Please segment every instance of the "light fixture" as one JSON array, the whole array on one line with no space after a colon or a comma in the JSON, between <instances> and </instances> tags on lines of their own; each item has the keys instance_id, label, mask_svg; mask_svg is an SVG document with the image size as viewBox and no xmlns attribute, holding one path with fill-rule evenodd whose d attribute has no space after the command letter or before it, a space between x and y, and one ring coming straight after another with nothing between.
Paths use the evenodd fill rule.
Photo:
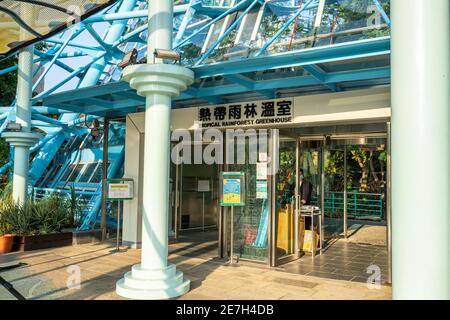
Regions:
<instances>
[{"instance_id":1,"label":"light fixture","mask_svg":"<svg viewBox=\"0 0 450 320\"><path fill-rule=\"evenodd\" d=\"M138 52L135 47L133 49L125 54L121 62L118 64L122 69L129 65L136 64L138 53Z\"/></svg>"},{"instance_id":2,"label":"light fixture","mask_svg":"<svg viewBox=\"0 0 450 320\"><path fill-rule=\"evenodd\" d=\"M174 61L179 62L181 61L181 57L179 53L177 51L173 50L159 49L155 49L153 55L154 55L154 59L153 63L155 63L155 59L163 59L170 60Z\"/></svg>"},{"instance_id":3,"label":"light fixture","mask_svg":"<svg viewBox=\"0 0 450 320\"><path fill-rule=\"evenodd\" d=\"M16 132L20 132L22 129L22 125L20 123L12 122L8 122L5 129L7 131Z\"/></svg>"}]
</instances>

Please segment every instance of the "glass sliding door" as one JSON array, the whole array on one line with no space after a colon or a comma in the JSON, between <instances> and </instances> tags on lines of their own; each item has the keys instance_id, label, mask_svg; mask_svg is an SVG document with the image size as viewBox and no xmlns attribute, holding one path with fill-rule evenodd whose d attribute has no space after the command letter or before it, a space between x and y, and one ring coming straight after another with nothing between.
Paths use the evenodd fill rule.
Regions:
<instances>
[{"instance_id":1,"label":"glass sliding door","mask_svg":"<svg viewBox=\"0 0 450 320\"><path fill-rule=\"evenodd\" d=\"M386 180L386 140L382 138L374 138L363 136L338 137L331 140L324 149L325 158L324 167L324 235L326 239L344 237L348 237L349 220L383 221L385 217Z\"/></svg>"},{"instance_id":2,"label":"glass sliding door","mask_svg":"<svg viewBox=\"0 0 450 320\"><path fill-rule=\"evenodd\" d=\"M324 165L324 171L325 175L324 186L324 238L327 239L339 237L344 234L345 216L345 189L344 185L345 159L345 140L342 144L337 141L332 140L330 144L324 148L324 154L325 158Z\"/></svg>"},{"instance_id":3,"label":"glass sliding door","mask_svg":"<svg viewBox=\"0 0 450 320\"><path fill-rule=\"evenodd\" d=\"M299 158L298 169L303 171L304 180L310 182L312 190L311 197L311 205L321 208L324 200L322 196L323 192L323 186L322 182L323 178L323 139L306 139L300 138L299 143L299 153L298 160ZM304 230L310 229L310 218L301 217L299 223L300 227L299 236L299 249L302 251L304 234ZM323 240L323 231L318 229L317 222L315 222L315 228L319 235L322 242Z\"/></svg>"},{"instance_id":4,"label":"glass sliding door","mask_svg":"<svg viewBox=\"0 0 450 320\"><path fill-rule=\"evenodd\" d=\"M207 228L216 227L219 207L218 204L218 179L219 173L217 164L208 165L204 164L181 164L181 200L179 205L180 211L179 230L186 230L193 229L204 230Z\"/></svg>"},{"instance_id":5,"label":"glass sliding door","mask_svg":"<svg viewBox=\"0 0 450 320\"><path fill-rule=\"evenodd\" d=\"M170 203L172 210L172 216L170 222L175 238L177 239L180 231L187 230L205 230L217 227L220 208L219 203L219 192L218 188L219 178L220 164L188 164L182 163L177 165L172 163L170 170ZM178 158L176 162L181 162ZM205 148L204 144L201 148Z\"/></svg>"},{"instance_id":6,"label":"glass sliding door","mask_svg":"<svg viewBox=\"0 0 450 320\"><path fill-rule=\"evenodd\" d=\"M297 259L299 255L299 220L297 201L298 197L298 139L280 135L279 139L278 150L278 171L275 177L275 200L272 214L273 228L274 261L272 261L272 265L277 265Z\"/></svg>"},{"instance_id":7,"label":"glass sliding door","mask_svg":"<svg viewBox=\"0 0 450 320\"><path fill-rule=\"evenodd\" d=\"M347 170L348 174L347 183L348 205L347 203L348 218L354 220L361 220L381 222L386 220L386 202L387 180L387 158L386 139L381 137L379 138L368 138L352 139L347 141Z\"/></svg>"},{"instance_id":8,"label":"glass sliding door","mask_svg":"<svg viewBox=\"0 0 450 320\"><path fill-rule=\"evenodd\" d=\"M223 214L224 246L226 255L229 256L231 245L233 245L233 253L238 260L241 259L265 262L268 262L269 252L269 236L270 230L269 219L271 195L271 176L260 177L258 173L258 161L263 167L268 165L264 162L266 158L269 160L271 155L269 150L261 151L258 138L259 132L256 131L252 134L247 132L241 136L237 133L234 141L233 163L229 163L225 164L225 171L230 172L244 172L245 176L245 206L236 206L233 213L234 221L230 221L231 211L230 207L223 207ZM267 130L268 140L271 142L272 130ZM233 241L231 241L231 224L233 224ZM258 145L256 156L253 147ZM229 152L227 144L227 149L225 153ZM227 141L228 144L233 142Z\"/></svg>"}]
</instances>

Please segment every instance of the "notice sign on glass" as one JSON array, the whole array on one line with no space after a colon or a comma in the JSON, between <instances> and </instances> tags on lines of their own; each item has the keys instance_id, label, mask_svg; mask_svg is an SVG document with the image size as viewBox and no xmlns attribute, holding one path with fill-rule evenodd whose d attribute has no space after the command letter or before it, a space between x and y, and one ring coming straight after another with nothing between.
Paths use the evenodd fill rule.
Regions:
<instances>
[{"instance_id":1,"label":"notice sign on glass","mask_svg":"<svg viewBox=\"0 0 450 320\"><path fill-rule=\"evenodd\" d=\"M110 200L129 200L133 199L133 180L131 179L108 179L107 182L107 198Z\"/></svg>"},{"instance_id":2,"label":"notice sign on glass","mask_svg":"<svg viewBox=\"0 0 450 320\"><path fill-rule=\"evenodd\" d=\"M245 206L244 185L245 187L244 173L240 172L222 172L220 177L221 193L221 206Z\"/></svg>"},{"instance_id":3,"label":"notice sign on glass","mask_svg":"<svg viewBox=\"0 0 450 320\"><path fill-rule=\"evenodd\" d=\"M267 181L265 180L257 180L256 183L256 198L259 199L266 199L268 198Z\"/></svg>"},{"instance_id":4,"label":"notice sign on glass","mask_svg":"<svg viewBox=\"0 0 450 320\"><path fill-rule=\"evenodd\" d=\"M267 178L268 172L267 168L267 163L265 162L258 162L256 166L256 175L257 175L256 179L259 180L266 180Z\"/></svg>"}]
</instances>

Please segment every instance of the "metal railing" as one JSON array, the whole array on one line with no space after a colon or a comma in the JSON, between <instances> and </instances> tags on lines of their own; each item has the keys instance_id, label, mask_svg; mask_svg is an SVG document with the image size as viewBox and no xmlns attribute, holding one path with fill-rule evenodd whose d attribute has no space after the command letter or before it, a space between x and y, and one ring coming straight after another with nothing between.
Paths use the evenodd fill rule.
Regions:
<instances>
[{"instance_id":1,"label":"metal railing","mask_svg":"<svg viewBox=\"0 0 450 320\"><path fill-rule=\"evenodd\" d=\"M384 212L383 195L375 193L347 192L347 214L349 218L364 219L375 219L382 220ZM324 202L325 216L328 217L343 217L344 209L344 192L326 192L324 197L325 203ZM311 203L318 205L318 201L316 197L313 197Z\"/></svg>"}]
</instances>

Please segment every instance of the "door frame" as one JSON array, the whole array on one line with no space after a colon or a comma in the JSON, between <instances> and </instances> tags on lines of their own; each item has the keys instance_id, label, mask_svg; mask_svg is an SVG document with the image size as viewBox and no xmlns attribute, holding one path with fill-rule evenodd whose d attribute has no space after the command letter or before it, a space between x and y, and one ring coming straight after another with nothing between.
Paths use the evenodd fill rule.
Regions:
<instances>
[{"instance_id":1,"label":"door frame","mask_svg":"<svg viewBox=\"0 0 450 320\"><path fill-rule=\"evenodd\" d=\"M177 242L181 231L199 230L203 227L198 227L183 229L181 227L181 212L183 205L183 168L185 164L181 163L182 164L175 164L175 175L173 183L174 200L172 212L171 212L173 219L174 231L174 238ZM222 208L217 201L218 213L216 219L216 224L212 225L204 226L207 228L214 228L218 229L219 233L219 241L220 239L220 232L221 225ZM223 164L217 164L217 175L223 170ZM186 143L194 150L195 146L199 146L194 142ZM209 142L201 142L201 146L209 144ZM179 161L178 154L177 155L177 163ZM220 246L220 240L219 242L219 248ZM213 186L211 189L214 190Z\"/></svg>"},{"instance_id":2,"label":"door frame","mask_svg":"<svg viewBox=\"0 0 450 320\"><path fill-rule=\"evenodd\" d=\"M278 174L273 174L270 178L271 181L270 186L271 199L270 213L269 221L270 225L270 231L269 240L270 251L269 267L275 267L297 260L301 257L299 242L300 229L299 226L300 222L299 207L299 190L298 186L299 166L299 161L298 161L300 153L299 136L293 134L279 129L279 134L271 142L271 156L275 155L274 150L279 150L280 140L281 135L291 138L295 141L295 179L294 204L294 252L279 258L277 255L277 234L278 228L276 216L277 214L276 200L277 178ZM279 165L279 158L276 160ZM276 156L279 157L278 151Z\"/></svg>"}]
</instances>

